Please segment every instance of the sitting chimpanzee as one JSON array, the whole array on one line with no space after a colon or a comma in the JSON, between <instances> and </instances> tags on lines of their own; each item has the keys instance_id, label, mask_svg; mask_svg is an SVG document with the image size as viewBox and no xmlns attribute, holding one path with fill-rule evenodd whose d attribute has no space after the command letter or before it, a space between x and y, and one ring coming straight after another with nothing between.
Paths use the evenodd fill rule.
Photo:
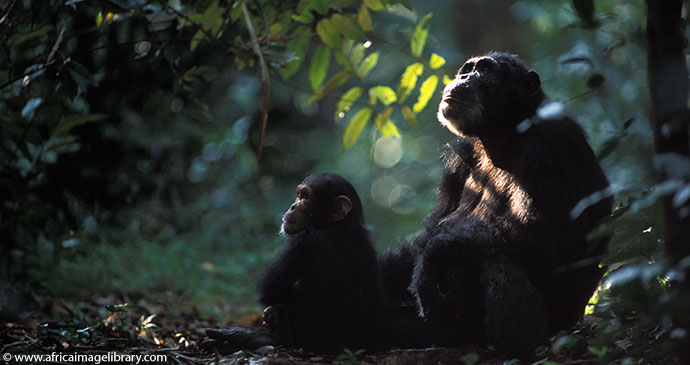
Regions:
<instances>
[{"instance_id":1,"label":"sitting chimpanzee","mask_svg":"<svg viewBox=\"0 0 690 365\"><path fill-rule=\"evenodd\" d=\"M613 199L607 198L590 207L576 217L571 217L571 212L580 200L607 187L608 183L581 129L576 122L564 116L537 117L537 110L545 98L537 73L526 68L516 56L502 53L491 53L468 60L444 90L438 113L439 121L460 138L450 145L445 157L446 168L439 190L438 203L424 222L424 231L404 244L384 252L378 260L388 302L414 306L427 322L450 327L466 341L491 343L507 354L527 358L533 357L535 347L545 343L549 334L573 325L580 317L603 272L598 266L598 258L606 250L606 240L588 241L586 236L611 209Z\"/></svg>"},{"instance_id":2,"label":"sitting chimpanzee","mask_svg":"<svg viewBox=\"0 0 690 365\"><path fill-rule=\"evenodd\" d=\"M361 202L353 186L341 176L333 174L318 174L307 177L297 188L297 198L283 217L282 231L287 240L286 245L277 257L266 266L257 283L259 302L265 306L264 321L265 329L234 328L206 331L211 339L202 343L202 348L231 352L238 349L254 349L262 346L279 344L284 346L328 353L339 353L345 348L374 351L393 346L414 347L449 344L455 341L453 333L440 329L435 330L417 318L406 318L403 314L393 315L385 311L383 295L380 283L376 252L365 224Z\"/></svg>"}]
</instances>

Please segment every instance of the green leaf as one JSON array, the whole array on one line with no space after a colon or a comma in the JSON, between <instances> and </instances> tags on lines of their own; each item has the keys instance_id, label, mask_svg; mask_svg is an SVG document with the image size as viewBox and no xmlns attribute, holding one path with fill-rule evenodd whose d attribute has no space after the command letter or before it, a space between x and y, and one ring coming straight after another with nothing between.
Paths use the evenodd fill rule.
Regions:
<instances>
[{"instance_id":1,"label":"green leaf","mask_svg":"<svg viewBox=\"0 0 690 365\"><path fill-rule=\"evenodd\" d=\"M357 23L353 18L348 16L344 16L340 14L333 14L331 18L331 22L342 35L350 39L356 40L364 38L364 34L362 30Z\"/></svg>"},{"instance_id":2,"label":"green leaf","mask_svg":"<svg viewBox=\"0 0 690 365\"><path fill-rule=\"evenodd\" d=\"M51 135L53 137L59 137L66 134L73 128L77 126L96 121L101 120L107 117L107 114L87 114L85 115L74 115L66 118L62 121L52 130Z\"/></svg>"},{"instance_id":3,"label":"green leaf","mask_svg":"<svg viewBox=\"0 0 690 365\"><path fill-rule=\"evenodd\" d=\"M429 28L425 28L426 23L431 17L433 13L428 13L420 22L415 28L411 41L411 51L414 56L420 57L426 44L429 32Z\"/></svg>"},{"instance_id":4,"label":"green leaf","mask_svg":"<svg viewBox=\"0 0 690 365\"><path fill-rule=\"evenodd\" d=\"M302 63L305 58L305 51L306 47L309 42L309 37L305 36L309 31L307 27L300 26L292 33L296 37L288 43L288 47L294 51L295 59L287 64L285 67L280 70L283 78L287 79L291 76L297 72Z\"/></svg>"},{"instance_id":5,"label":"green leaf","mask_svg":"<svg viewBox=\"0 0 690 365\"><path fill-rule=\"evenodd\" d=\"M330 62L331 49L325 46L320 45L315 52L312 59L309 69L309 78L311 85L312 89L316 91L323 82L325 80Z\"/></svg>"},{"instance_id":6,"label":"green leaf","mask_svg":"<svg viewBox=\"0 0 690 365\"><path fill-rule=\"evenodd\" d=\"M6 44L11 47L16 47L24 43L40 37L54 29L53 25L45 25L32 31L15 35L9 38Z\"/></svg>"},{"instance_id":7,"label":"green leaf","mask_svg":"<svg viewBox=\"0 0 690 365\"><path fill-rule=\"evenodd\" d=\"M362 108L353 116L345 130L342 141L344 150L349 149L357 140L363 131L370 119L372 112L372 108Z\"/></svg>"},{"instance_id":8,"label":"green leaf","mask_svg":"<svg viewBox=\"0 0 690 365\"><path fill-rule=\"evenodd\" d=\"M369 89L370 104L375 105L377 98L383 105L387 106L397 101L397 97L395 92L391 88L387 86L375 86Z\"/></svg>"},{"instance_id":9,"label":"green leaf","mask_svg":"<svg viewBox=\"0 0 690 365\"><path fill-rule=\"evenodd\" d=\"M476 353L472 352L465 355L459 359L463 361L464 365L473 365L477 363L480 359L480 356Z\"/></svg>"},{"instance_id":10,"label":"green leaf","mask_svg":"<svg viewBox=\"0 0 690 365\"><path fill-rule=\"evenodd\" d=\"M421 112L426 106L428 102L435 92L438 82L438 78L436 75L432 75L425 80L422 84L420 88L420 93L419 97L417 101L413 106L413 112L417 113Z\"/></svg>"},{"instance_id":11,"label":"green leaf","mask_svg":"<svg viewBox=\"0 0 690 365\"><path fill-rule=\"evenodd\" d=\"M422 74L423 70L423 65L420 63L415 63L410 65L409 65L403 73L401 77L400 83L397 89L396 93L399 103L402 103L412 91L415 87L417 82L418 76Z\"/></svg>"},{"instance_id":12,"label":"green leaf","mask_svg":"<svg viewBox=\"0 0 690 365\"><path fill-rule=\"evenodd\" d=\"M338 122L344 117L344 113L346 113L363 92L363 87L353 87L342 95L336 106L335 117L336 122Z\"/></svg>"},{"instance_id":13,"label":"green leaf","mask_svg":"<svg viewBox=\"0 0 690 365\"><path fill-rule=\"evenodd\" d=\"M290 48L284 45L278 44L269 44L261 47L261 50L266 60L272 64L280 67L284 65L289 63L297 58L295 52Z\"/></svg>"},{"instance_id":14,"label":"green leaf","mask_svg":"<svg viewBox=\"0 0 690 365\"><path fill-rule=\"evenodd\" d=\"M402 110L402 114L405 119L409 122L410 126L415 127L415 129L418 125L418 122L415 114L411 109L409 106L403 106Z\"/></svg>"},{"instance_id":15,"label":"green leaf","mask_svg":"<svg viewBox=\"0 0 690 365\"><path fill-rule=\"evenodd\" d=\"M342 40L340 36L339 32L334 25L331 20L327 19L323 19L316 25L316 30L323 43L330 47L335 48L340 48Z\"/></svg>"},{"instance_id":16,"label":"green leaf","mask_svg":"<svg viewBox=\"0 0 690 365\"><path fill-rule=\"evenodd\" d=\"M185 72L183 79L186 82L194 82L202 80L209 82L213 81L217 79L219 75L219 71L215 67L206 65L196 66Z\"/></svg>"},{"instance_id":17,"label":"green leaf","mask_svg":"<svg viewBox=\"0 0 690 365\"><path fill-rule=\"evenodd\" d=\"M366 57L358 66L357 73L360 79L363 79L376 65L378 61L379 57L379 52L374 52Z\"/></svg>"},{"instance_id":18,"label":"green leaf","mask_svg":"<svg viewBox=\"0 0 690 365\"><path fill-rule=\"evenodd\" d=\"M292 15L292 19L300 23L307 24L309 24L313 22L314 18L313 14L309 11L305 11L305 12L298 15Z\"/></svg>"},{"instance_id":19,"label":"green leaf","mask_svg":"<svg viewBox=\"0 0 690 365\"><path fill-rule=\"evenodd\" d=\"M345 82L352 74L350 71L341 71L333 76L318 90L311 96L308 102L310 104L321 99L330 92L338 86Z\"/></svg>"},{"instance_id":20,"label":"green leaf","mask_svg":"<svg viewBox=\"0 0 690 365\"><path fill-rule=\"evenodd\" d=\"M366 32L371 31L373 30L373 26L370 14L366 6L362 5L359 9L357 15L357 20L362 30Z\"/></svg>"},{"instance_id":21,"label":"green leaf","mask_svg":"<svg viewBox=\"0 0 690 365\"><path fill-rule=\"evenodd\" d=\"M364 0L364 2L368 7L374 11L380 11L384 9L384 7L380 0Z\"/></svg>"},{"instance_id":22,"label":"green leaf","mask_svg":"<svg viewBox=\"0 0 690 365\"><path fill-rule=\"evenodd\" d=\"M330 1L328 0L309 0L309 2L314 10L316 10L319 14L324 15L327 13L329 9L329 5Z\"/></svg>"},{"instance_id":23,"label":"green leaf","mask_svg":"<svg viewBox=\"0 0 690 365\"><path fill-rule=\"evenodd\" d=\"M191 42L190 40L190 51L192 51L193 52L198 46L200 42L204 37L204 33L200 30L193 35Z\"/></svg>"},{"instance_id":24,"label":"green leaf","mask_svg":"<svg viewBox=\"0 0 690 365\"><path fill-rule=\"evenodd\" d=\"M429 65L434 70L439 68L445 64L446 60L442 57L435 53L432 53L430 60Z\"/></svg>"},{"instance_id":25,"label":"green leaf","mask_svg":"<svg viewBox=\"0 0 690 365\"><path fill-rule=\"evenodd\" d=\"M349 54L349 58L352 65L353 66L358 64L361 60L364 54L365 48L363 44L362 43L358 43L354 45L350 48Z\"/></svg>"},{"instance_id":26,"label":"green leaf","mask_svg":"<svg viewBox=\"0 0 690 365\"><path fill-rule=\"evenodd\" d=\"M443 79L442 81L444 85L446 85L452 81L453 79L446 75L443 75Z\"/></svg>"}]
</instances>

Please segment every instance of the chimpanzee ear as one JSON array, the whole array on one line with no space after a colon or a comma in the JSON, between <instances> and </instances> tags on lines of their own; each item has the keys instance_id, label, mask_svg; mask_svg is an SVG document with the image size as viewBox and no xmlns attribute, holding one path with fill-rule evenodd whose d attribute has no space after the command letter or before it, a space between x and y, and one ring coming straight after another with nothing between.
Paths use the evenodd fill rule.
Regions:
<instances>
[{"instance_id":1,"label":"chimpanzee ear","mask_svg":"<svg viewBox=\"0 0 690 365\"><path fill-rule=\"evenodd\" d=\"M338 221L344 219L351 210L352 209L352 205L351 201L348 197L344 195L340 195L335 198L335 205L333 210L330 214L331 221Z\"/></svg>"},{"instance_id":2,"label":"chimpanzee ear","mask_svg":"<svg viewBox=\"0 0 690 365\"><path fill-rule=\"evenodd\" d=\"M533 89L534 90L538 89L541 85L541 81L539 76L536 71L530 70L528 73L528 77L530 81L530 83Z\"/></svg>"}]
</instances>

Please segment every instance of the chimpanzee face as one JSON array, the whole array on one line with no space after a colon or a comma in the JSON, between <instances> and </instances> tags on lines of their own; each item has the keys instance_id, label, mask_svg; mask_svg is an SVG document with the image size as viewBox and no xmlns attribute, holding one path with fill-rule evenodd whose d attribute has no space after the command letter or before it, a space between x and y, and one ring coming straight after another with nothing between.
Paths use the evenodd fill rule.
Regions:
<instances>
[{"instance_id":1,"label":"chimpanzee face","mask_svg":"<svg viewBox=\"0 0 690 365\"><path fill-rule=\"evenodd\" d=\"M523 119L533 115L536 108L543 98L540 86L539 76L533 71L528 70L516 57L502 54L491 54L484 56L468 59L458 71L454 79L445 86L437 115L440 122L456 135L463 136L472 136L492 128L498 128L513 127Z\"/></svg>"},{"instance_id":2,"label":"chimpanzee face","mask_svg":"<svg viewBox=\"0 0 690 365\"><path fill-rule=\"evenodd\" d=\"M485 94L488 90L488 82L492 77L492 73L498 66L497 62L490 56L470 58L458 71L453 81L447 84L444 90L438 112L438 118L440 122L456 135L471 135L475 134L483 118Z\"/></svg>"},{"instance_id":3,"label":"chimpanzee face","mask_svg":"<svg viewBox=\"0 0 690 365\"><path fill-rule=\"evenodd\" d=\"M297 195L295 201L286 212L283 217L282 232L289 235L297 233L308 227L318 229L322 229L342 220L350 213L352 206L352 201L345 195L337 191L336 184L331 183L333 179L340 179L345 180L341 177L330 174L322 174L309 176L302 183L297 186Z\"/></svg>"}]
</instances>

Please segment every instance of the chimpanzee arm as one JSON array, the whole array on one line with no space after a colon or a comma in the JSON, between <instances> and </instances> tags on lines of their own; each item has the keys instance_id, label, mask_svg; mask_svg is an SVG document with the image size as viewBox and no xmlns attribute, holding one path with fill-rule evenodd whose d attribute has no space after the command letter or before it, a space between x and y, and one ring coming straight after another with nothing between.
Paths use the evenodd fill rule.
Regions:
<instances>
[{"instance_id":1,"label":"chimpanzee arm","mask_svg":"<svg viewBox=\"0 0 690 365\"><path fill-rule=\"evenodd\" d=\"M414 303L414 299L408 290L413 270L417 257L421 253L418 247L429 239L427 233L422 233L414 239L391 248L385 251L378 256L378 262L381 280L385 298L393 304L400 305L410 304Z\"/></svg>"},{"instance_id":2,"label":"chimpanzee arm","mask_svg":"<svg viewBox=\"0 0 690 365\"><path fill-rule=\"evenodd\" d=\"M307 259L308 241L297 242L297 240L288 239L287 245L263 270L257 282L256 286L259 302L263 305L267 306L277 304L284 304L285 299L292 291L295 283L298 279Z\"/></svg>"},{"instance_id":3,"label":"chimpanzee arm","mask_svg":"<svg viewBox=\"0 0 690 365\"><path fill-rule=\"evenodd\" d=\"M378 260L384 291L388 300L404 304L411 303L415 300L408 290L411 284L412 274L417 259L422 253L430 238L430 232L435 230L439 222L455 210L458 206L465 182L475 162L474 151L476 139L470 138L459 138L455 141L447 145L447 149L444 154L445 166L444 176L439 187L437 204L424 221L425 231L395 247L391 248L380 254Z\"/></svg>"}]
</instances>

